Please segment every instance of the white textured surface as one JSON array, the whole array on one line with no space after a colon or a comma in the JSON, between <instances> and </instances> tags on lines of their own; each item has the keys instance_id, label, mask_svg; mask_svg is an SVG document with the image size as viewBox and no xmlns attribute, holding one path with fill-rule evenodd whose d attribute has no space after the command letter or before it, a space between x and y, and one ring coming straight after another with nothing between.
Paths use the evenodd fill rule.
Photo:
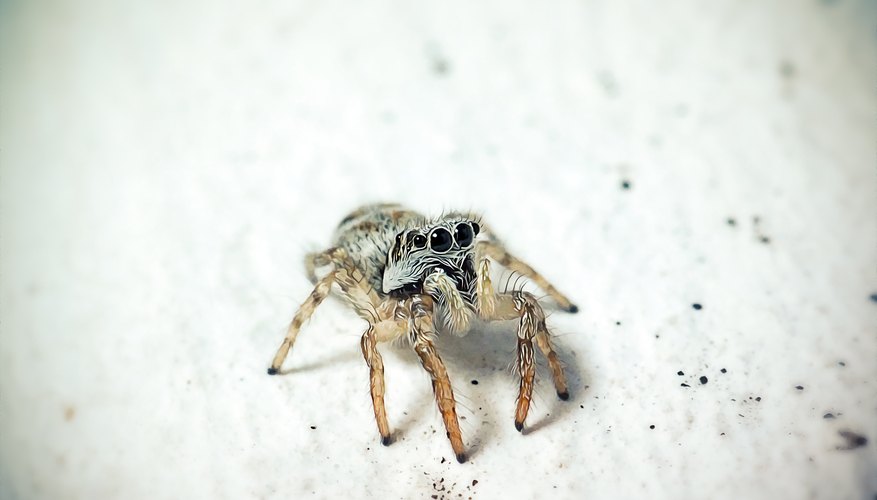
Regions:
<instances>
[{"instance_id":1,"label":"white textured surface","mask_svg":"<svg viewBox=\"0 0 877 500\"><path fill-rule=\"evenodd\" d=\"M877 291L877 9L872 1L790 2L502 2L416 7L410 2L261 2L222 7L210 2L5 2L0 4L2 221L2 310L0 344L0 498L412 498L438 496L473 498L873 498L877 491L877 305L868 297ZM305 328L281 378L264 374L292 311L310 292L300 264L304 251L324 246L343 213L367 200L398 200L425 211L467 206L482 210L513 249L573 297L582 312L551 316L572 383L572 401L556 401L544 370L524 437L512 428L514 381L506 369L515 347L509 329L500 329L440 343L457 391L471 462L454 464L425 376L406 350L386 348L389 416L398 441L387 449L378 444L358 342L363 325L336 302L325 304ZM842 451L841 429L868 436L867 446Z\"/></svg>"}]
</instances>

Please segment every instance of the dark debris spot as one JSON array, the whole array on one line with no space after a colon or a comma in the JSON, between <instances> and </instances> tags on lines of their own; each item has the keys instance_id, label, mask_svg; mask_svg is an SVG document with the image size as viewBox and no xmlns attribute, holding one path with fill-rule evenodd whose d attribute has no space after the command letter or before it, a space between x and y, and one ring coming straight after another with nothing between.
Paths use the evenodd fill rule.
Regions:
<instances>
[{"instance_id":1,"label":"dark debris spot","mask_svg":"<svg viewBox=\"0 0 877 500\"><path fill-rule=\"evenodd\" d=\"M450 64L446 59L442 58L436 58L433 62L433 71L436 75L443 76L449 73L450 69Z\"/></svg>"},{"instance_id":2,"label":"dark debris spot","mask_svg":"<svg viewBox=\"0 0 877 500\"><path fill-rule=\"evenodd\" d=\"M479 384L478 380L473 379L472 381L471 379L471 384L473 385L477 385Z\"/></svg>"},{"instance_id":3,"label":"dark debris spot","mask_svg":"<svg viewBox=\"0 0 877 500\"><path fill-rule=\"evenodd\" d=\"M708 380L709 379L705 376L701 376L699 379L701 384L707 384Z\"/></svg>"},{"instance_id":4,"label":"dark debris spot","mask_svg":"<svg viewBox=\"0 0 877 500\"><path fill-rule=\"evenodd\" d=\"M649 428L651 429L655 429L655 425L650 425Z\"/></svg>"},{"instance_id":5,"label":"dark debris spot","mask_svg":"<svg viewBox=\"0 0 877 500\"><path fill-rule=\"evenodd\" d=\"M677 372L677 375L680 376L684 376L684 372L680 370L680 371Z\"/></svg>"},{"instance_id":6,"label":"dark debris spot","mask_svg":"<svg viewBox=\"0 0 877 500\"><path fill-rule=\"evenodd\" d=\"M478 480L473 480L472 482L472 486L476 486L478 484Z\"/></svg>"},{"instance_id":7,"label":"dark debris spot","mask_svg":"<svg viewBox=\"0 0 877 500\"><path fill-rule=\"evenodd\" d=\"M755 398L755 401L760 402L762 398L759 396Z\"/></svg>"},{"instance_id":8,"label":"dark debris spot","mask_svg":"<svg viewBox=\"0 0 877 500\"><path fill-rule=\"evenodd\" d=\"M846 440L846 446L838 446L837 449L842 450L849 450L854 449L860 447L866 446L868 441L866 437L862 435L855 433L851 431L839 431L840 436Z\"/></svg>"},{"instance_id":9,"label":"dark debris spot","mask_svg":"<svg viewBox=\"0 0 877 500\"><path fill-rule=\"evenodd\" d=\"M720 373L727 373L727 370L724 368L723 367L720 371L722 372Z\"/></svg>"},{"instance_id":10,"label":"dark debris spot","mask_svg":"<svg viewBox=\"0 0 877 500\"><path fill-rule=\"evenodd\" d=\"M835 417L835 415L829 412L829 413L824 414L823 418L826 419L834 419Z\"/></svg>"},{"instance_id":11,"label":"dark debris spot","mask_svg":"<svg viewBox=\"0 0 877 500\"><path fill-rule=\"evenodd\" d=\"M315 430L316 428L317 427L313 425L309 427L311 428L309 429Z\"/></svg>"},{"instance_id":12,"label":"dark debris spot","mask_svg":"<svg viewBox=\"0 0 877 500\"><path fill-rule=\"evenodd\" d=\"M770 242L770 238L766 236L762 236L761 235L760 240L763 244L769 244Z\"/></svg>"},{"instance_id":13,"label":"dark debris spot","mask_svg":"<svg viewBox=\"0 0 877 500\"><path fill-rule=\"evenodd\" d=\"M877 293L872 293L869 297L872 302L877 302Z\"/></svg>"},{"instance_id":14,"label":"dark debris spot","mask_svg":"<svg viewBox=\"0 0 877 500\"><path fill-rule=\"evenodd\" d=\"M730 226L736 226L736 221L733 217L729 217L728 219L727 217L726 223Z\"/></svg>"},{"instance_id":15,"label":"dark debris spot","mask_svg":"<svg viewBox=\"0 0 877 500\"><path fill-rule=\"evenodd\" d=\"M688 384L684 383L683 384L682 382L681 387L691 387Z\"/></svg>"},{"instance_id":16,"label":"dark debris spot","mask_svg":"<svg viewBox=\"0 0 877 500\"><path fill-rule=\"evenodd\" d=\"M698 310L700 310L704 307L699 303L693 303L692 305L693 309Z\"/></svg>"},{"instance_id":17,"label":"dark debris spot","mask_svg":"<svg viewBox=\"0 0 877 500\"><path fill-rule=\"evenodd\" d=\"M784 78L789 79L793 78L796 74L797 70L795 66L792 62L787 60L782 60L779 65L779 71L780 75Z\"/></svg>"},{"instance_id":18,"label":"dark debris spot","mask_svg":"<svg viewBox=\"0 0 877 500\"><path fill-rule=\"evenodd\" d=\"M628 180L623 180L621 184L622 189L627 190L629 190L631 187L631 182Z\"/></svg>"},{"instance_id":19,"label":"dark debris spot","mask_svg":"<svg viewBox=\"0 0 877 500\"><path fill-rule=\"evenodd\" d=\"M616 321L615 325L616 324L618 327L619 325L620 327L621 323L620 321Z\"/></svg>"},{"instance_id":20,"label":"dark debris spot","mask_svg":"<svg viewBox=\"0 0 877 500\"><path fill-rule=\"evenodd\" d=\"M800 385L798 385L794 387L796 388L796 389L800 391L804 390L804 387Z\"/></svg>"},{"instance_id":21,"label":"dark debris spot","mask_svg":"<svg viewBox=\"0 0 877 500\"><path fill-rule=\"evenodd\" d=\"M842 361L839 361L838 364L839 366L844 367L846 366L846 363Z\"/></svg>"}]
</instances>

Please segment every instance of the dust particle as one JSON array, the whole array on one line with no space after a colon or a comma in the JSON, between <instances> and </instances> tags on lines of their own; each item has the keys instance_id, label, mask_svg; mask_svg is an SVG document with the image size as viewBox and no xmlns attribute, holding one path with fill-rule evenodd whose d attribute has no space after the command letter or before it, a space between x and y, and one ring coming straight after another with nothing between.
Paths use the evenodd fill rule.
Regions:
<instances>
[{"instance_id":1,"label":"dust particle","mask_svg":"<svg viewBox=\"0 0 877 500\"><path fill-rule=\"evenodd\" d=\"M701 376L699 379L701 384L707 384L708 380L709 379L705 376Z\"/></svg>"}]
</instances>

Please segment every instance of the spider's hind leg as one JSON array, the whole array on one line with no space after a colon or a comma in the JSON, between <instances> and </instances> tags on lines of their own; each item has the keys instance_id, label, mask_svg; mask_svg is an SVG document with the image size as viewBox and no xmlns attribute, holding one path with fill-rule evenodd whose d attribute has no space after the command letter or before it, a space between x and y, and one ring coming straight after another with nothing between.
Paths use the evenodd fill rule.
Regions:
<instances>
[{"instance_id":1,"label":"spider's hind leg","mask_svg":"<svg viewBox=\"0 0 877 500\"><path fill-rule=\"evenodd\" d=\"M268 375L274 375L278 373L281 365L287 356L294 343L303 323L312 315L314 311L330 293L332 285L335 280L335 272L334 270L318 281L315 287L308 298L299 308L289 326L285 337L267 371Z\"/></svg>"}]
</instances>

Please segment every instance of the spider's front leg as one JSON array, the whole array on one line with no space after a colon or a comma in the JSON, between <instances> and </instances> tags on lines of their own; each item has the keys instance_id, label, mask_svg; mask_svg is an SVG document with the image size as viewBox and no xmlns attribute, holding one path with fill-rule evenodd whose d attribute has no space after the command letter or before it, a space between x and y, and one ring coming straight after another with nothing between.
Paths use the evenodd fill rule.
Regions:
<instances>
[{"instance_id":1,"label":"spider's front leg","mask_svg":"<svg viewBox=\"0 0 877 500\"><path fill-rule=\"evenodd\" d=\"M516 368L521 378L515 416L515 428L521 432L530 407L535 376L533 340L548 359L558 397L563 400L570 398L562 367L555 352L551 347L543 309L533 295L527 292L520 291L498 295L494 319L510 319L519 318L517 333L517 347Z\"/></svg>"},{"instance_id":2,"label":"spider's front leg","mask_svg":"<svg viewBox=\"0 0 877 500\"><path fill-rule=\"evenodd\" d=\"M477 244L477 254L489 257L508 269L519 273L527 278L531 279L535 283L557 302L559 306L568 312L574 313L578 312L578 307L570 301L570 299L560 292L545 278L528 264L510 253L505 248L493 235L488 234L486 240L479 241Z\"/></svg>"},{"instance_id":3,"label":"spider's front leg","mask_svg":"<svg viewBox=\"0 0 877 500\"><path fill-rule=\"evenodd\" d=\"M420 359L421 365L430 376L437 405L441 413L447 433L457 460L461 463L466 462L466 457L457 415L455 407L455 399L446 368L437 351L432 338L434 331L432 315L433 303L429 295L413 296L411 306L410 333L414 349Z\"/></svg>"}]
</instances>

